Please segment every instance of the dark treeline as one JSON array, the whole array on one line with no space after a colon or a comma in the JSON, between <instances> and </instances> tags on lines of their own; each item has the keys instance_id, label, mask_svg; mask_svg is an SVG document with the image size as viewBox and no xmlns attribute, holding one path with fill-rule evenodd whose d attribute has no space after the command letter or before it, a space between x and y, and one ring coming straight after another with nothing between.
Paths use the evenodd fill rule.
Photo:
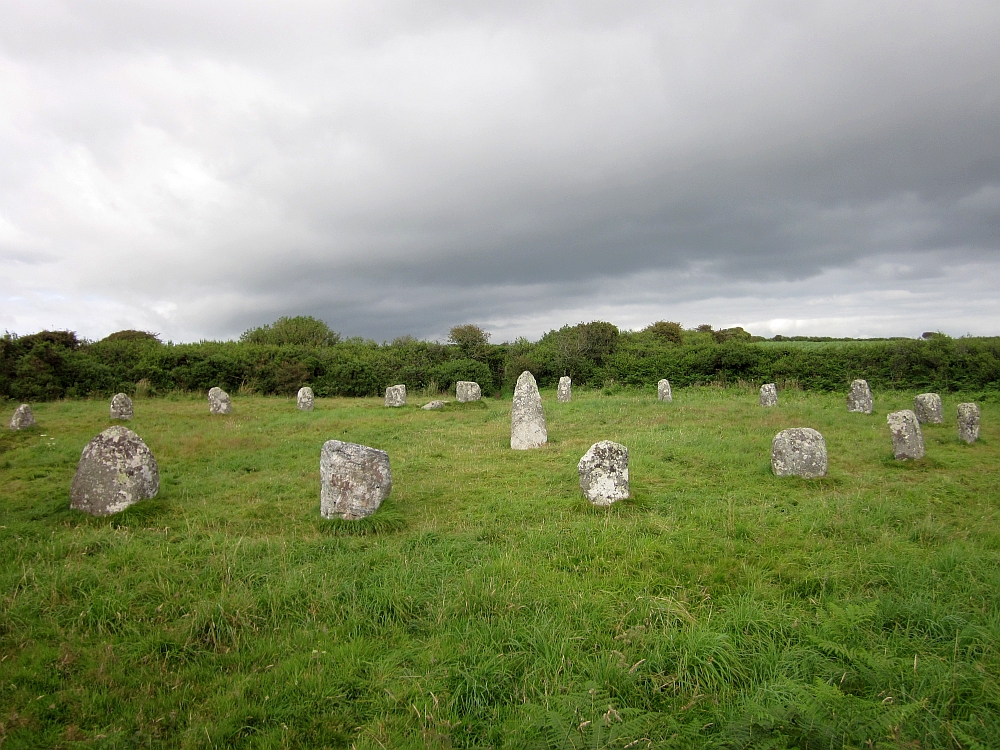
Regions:
<instances>
[{"instance_id":1,"label":"dark treeline","mask_svg":"<svg viewBox=\"0 0 1000 750\"><path fill-rule=\"evenodd\" d=\"M490 344L486 333L474 325L455 326L447 344L404 338L383 344L361 339L342 339L321 321L299 316L245 332L237 342L163 343L153 334L123 330L97 342L82 341L69 331L47 331L25 336L6 334L0 341L0 396L26 402L124 392L145 394L204 390L216 385L235 393L290 394L308 383L318 396L376 396L388 385L404 383L411 389L453 389L457 380L476 380L487 394L508 393L520 372L530 370L543 388L568 374L577 385L601 386L616 385L654 387L659 378L668 378L675 387L709 383L778 382L813 390L845 390L853 378L864 377L873 387L939 391L1000 392L1000 338L953 338L927 333L923 339L855 340L758 338L738 329L715 331L706 326L684 331L678 324L661 322L637 332L620 331L610 323L594 322L552 330L535 343L522 339L510 343Z\"/></svg>"}]
</instances>

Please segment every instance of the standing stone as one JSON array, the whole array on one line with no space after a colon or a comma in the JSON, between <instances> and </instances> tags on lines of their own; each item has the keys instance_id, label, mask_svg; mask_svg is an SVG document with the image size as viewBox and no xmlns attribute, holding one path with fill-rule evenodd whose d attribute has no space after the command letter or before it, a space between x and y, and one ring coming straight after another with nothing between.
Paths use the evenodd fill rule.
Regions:
<instances>
[{"instance_id":1,"label":"standing stone","mask_svg":"<svg viewBox=\"0 0 1000 750\"><path fill-rule=\"evenodd\" d=\"M887 419L892 439L895 458L899 460L918 459L924 457L924 445L920 425L916 415L912 410L902 410L888 414Z\"/></svg>"},{"instance_id":2,"label":"standing stone","mask_svg":"<svg viewBox=\"0 0 1000 750\"><path fill-rule=\"evenodd\" d=\"M133 403L129 396L124 393L117 393L113 398L110 405L110 418L114 420L130 420L134 417Z\"/></svg>"},{"instance_id":3,"label":"standing stone","mask_svg":"<svg viewBox=\"0 0 1000 750\"><path fill-rule=\"evenodd\" d=\"M208 397L210 409L210 414L216 415L217 414L226 415L231 413L231 400L229 395L220 388L214 387L209 390Z\"/></svg>"},{"instance_id":4,"label":"standing stone","mask_svg":"<svg viewBox=\"0 0 1000 750\"><path fill-rule=\"evenodd\" d=\"M314 394L311 387L305 386L300 388L297 394L297 409L303 411L312 411L314 407Z\"/></svg>"},{"instance_id":5,"label":"standing stone","mask_svg":"<svg viewBox=\"0 0 1000 750\"><path fill-rule=\"evenodd\" d=\"M325 518L341 518L345 520L357 520L368 516L375 512L390 492L392 485L389 455L384 451L362 445L333 440L329 440L322 446L320 464L321 486L321 515Z\"/></svg>"},{"instance_id":6,"label":"standing stone","mask_svg":"<svg viewBox=\"0 0 1000 750\"><path fill-rule=\"evenodd\" d=\"M548 442L545 419L540 396L535 379L529 371L524 371L517 380L513 398L511 425L511 448L517 450L525 450L538 447Z\"/></svg>"},{"instance_id":7,"label":"standing stone","mask_svg":"<svg viewBox=\"0 0 1000 750\"><path fill-rule=\"evenodd\" d=\"M420 407L424 410L438 410L443 409L446 404L446 402L442 400L433 400L422 407Z\"/></svg>"},{"instance_id":8,"label":"standing stone","mask_svg":"<svg viewBox=\"0 0 1000 750\"><path fill-rule=\"evenodd\" d=\"M71 487L71 507L94 516L104 516L119 512L143 499L155 497L159 488L158 466L152 454L142 439L134 432L121 425L115 425L103 431L84 448Z\"/></svg>"},{"instance_id":9,"label":"standing stone","mask_svg":"<svg viewBox=\"0 0 1000 750\"><path fill-rule=\"evenodd\" d=\"M589 501L596 506L608 506L619 500L628 498L630 494L629 483L628 448L612 441L601 441L591 446L578 463L578 470L581 488Z\"/></svg>"},{"instance_id":10,"label":"standing stone","mask_svg":"<svg viewBox=\"0 0 1000 750\"><path fill-rule=\"evenodd\" d=\"M387 387L385 393L385 401L384 403L386 407L400 407L406 405L406 388L405 384L401 384Z\"/></svg>"},{"instance_id":11,"label":"standing stone","mask_svg":"<svg viewBox=\"0 0 1000 750\"><path fill-rule=\"evenodd\" d=\"M848 412L852 412L870 414L873 412L873 398L872 393L866 380L862 379L855 379L851 384L847 398L847 408Z\"/></svg>"},{"instance_id":12,"label":"standing stone","mask_svg":"<svg viewBox=\"0 0 1000 750\"><path fill-rule=\"evenodd\" d=\"M965 442L970 444L976 441L979 435L980 417L980 410L977 404L973 403L963 403L958 405L958 418L959 438Z\"/></svg>"},{"instance_id":13,"label":"standing stone","mask_svg":"<svg viewBox=\"0 0 1000 750\"><path fill-rule=\"evenodd\" d=\"M935 393L926 393L918 395L914 399L914 412L919 422L924 423L938 424L943 423L943 410L942 401L939 395Z\"/></svg>"},{"instance_id":14,"label":"standing stone","mask_svg":"<svg viewBox=\"0 0 1000 750\"><path fill-rule=\"evenodd\" d=\"M776 385L772 383L761 386L759 398L760 407L772 407L778 405L778 398Z\"/></svg>"},{"instance_id":15,"label":"standing stone","mask_svg":"<svg viewBox=\"0 0 1000 750\"><path fill-rule=\"evenodd\" d=\"M828 458L825 440L819 431L809 428L791 428L779 432L772 441L772 451L771 462L773 473L778 477L793 476L812 478L825 476L827 470Z\"/></svg>"},{"instance_id":16,"label":"standing stone","mask_svg":"<svg viewBox=\"0 0 1000 750\"><path fill-rule=\"evenodd\" d=\"M658 400L661 401L672 402L672 391L670 383L667 379L661 379L657 385Z\"/></svg>"},{"instance_id":17,"label":"standing stone","mask_svg":"<svg viewBox=\"0 0 1000 750\"><path fill-rule=\"evenodd\" d=\"M15 410L10 423L10 429L16 431L37 425L32 411L28 404L22 404Z\"/></svg>"},{"instance_id":18,"label":"standing stone","mask_svg":"<svg viewBox=\"0 0 1000 750\"><path fill-rule=\"evenodd\" d=\"M557 393L557 402L563 403L570 402L572 397L572 382L570 376L562 376L558 382Z\"/></svg>"},{"instance_id":19,"label":"standing stone","mask_svg":"<svg viewBox=\"0 0 1000 750\"><path fill-rule=\"evenodd\" d=\"M458 381L456 384L456 399L459 403L463 403L477 401L481 400L481 389L478 383L469 381Z\"/></svg>"}]
</instances>

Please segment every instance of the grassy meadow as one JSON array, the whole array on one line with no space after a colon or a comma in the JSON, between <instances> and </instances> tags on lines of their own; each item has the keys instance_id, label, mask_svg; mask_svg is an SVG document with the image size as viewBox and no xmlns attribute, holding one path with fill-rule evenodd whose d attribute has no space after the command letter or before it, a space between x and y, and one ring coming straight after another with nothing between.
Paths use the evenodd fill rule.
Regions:
<instances>
[{"instance_id":1,"label":"grassy meadow","mask_svg":"<svg viewBox=\"0 0 1000 750\"><path fill-rule=\"evenodd\" d=\"M783 390L776 409L760 409L755 389L677 388L673 404L658 403L653 390L575 390L573 403L557 404L554 391L543 391L550 443L535 451L509 450L509 399L420 410L434 396L413 396L405 409L386 410L379 399L318 399L314 413L299 413L292 398L235 396L232 416L211 418L203 395L136 400L131 428L143 437L160 463L161 494L112 518L91 518L69 509L69 485L84 444L109 424L107 400L53 401L33 406L39 427L0 437L0 748L16 748L648 748L981 748L1000 747L1000 404L983 404L981 441L968 447L957 439L955 394L944 394L946 424L924 426L927 458L906 463L893 460L885 414L912 405L912 393L876 391L875 415L847 414L843 395ZM395 484L377 514L356 523L319 518L319 451L332 437L388 450ZM579 490L576 463L591 444L603 438L628 445L633 497L606 510L589 507ZM780 428L813 426L825 435L830 455L828 476L820 480L778 479L769 470L770 441Z\"/></svg>"}]
</instances>

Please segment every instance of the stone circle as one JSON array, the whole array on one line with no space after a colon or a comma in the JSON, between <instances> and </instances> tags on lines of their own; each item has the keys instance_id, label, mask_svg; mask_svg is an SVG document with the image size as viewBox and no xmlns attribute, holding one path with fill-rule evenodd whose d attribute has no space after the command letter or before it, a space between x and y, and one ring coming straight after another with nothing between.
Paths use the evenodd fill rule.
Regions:
<instances>
[{"instance_id":1,"label":"stone circle","mask_svg":"<svg viewBox=\"0 0 1000 750\"><path fill-rule=\"evenodd\" d=\"M340 518L346 520L357 520L368 516L375 512L391 491L392 481L389 457L385 451L362 445L329 439L322 447L320 461L321 491L321 515L325 518Z\"/></svg>"},{"instance_id":2,"label":"stone circle","mask_svg":"<svg viewBox=\"0 0 1000 750\"><path fill-rule=\"evenodd\" d=\"M304 385L297 393L297 408L301 411L312 411L314 408L314 404L315 398L312 388Z\"/></svg>"},{"instance_id":3,"label":"stone circle","mask_svg":"<svg viewBox=\"0 0 1000 750\"><path fill-rule=\"evenodd\" d=\"M668 379L662 379L658 381L657 390L658 400L661 401L672 402L672 390Z\"/></svg>"},{"instance_id":4,"label":"stone circle","mask_svg":"<svg viewBox=\"0 0 1000 750\"><path fill-rule=\"evenodd\" d=\"M71 485L71 507L94 516L104 516L116 513L144 499L155 497L159 488L159 476L157 462L144 442L136 433L121 425L115 425L103 431L89 442L83 451Z\"/></svg>"},{"instance_id":5,"label":"stone circle","mask_svg":"<svg viewBox=\"0 0 1000 750\"><path fill-rule=\"evenodd\" d=\"M440 400L434 400L421 407L424 410L436 410L443 409L447 402Z\"/></svg>"},{"instance_id":6,"label":"stone circle","mask_svg":"<svg viewBox=\"0 0 1000 750\"><path fill-rule=\"evenodd\" d=\"M231 400L229 395L219 387L214 387L209 390L208 397L211 415L226 415L231 413Z\"/></svg>"},{"instance_id":7,"label":"stone circle","mask_svg":"<svg viewBox=\"0 0 1000 750\"><path fill-rule=\"evenodd\" d=\"M470 381L458 381L456 384L456 400L460 403L465 403L481 400L481 389L478 383Z\"/></svg>"},{"instance_id":8,"label":"stone circle","mask_svg":"<svg viewBox=\"0 0 1000 750\"><path fill-rule=\"evenodd\" d=\"M511 421L511 449L524 450L539 447L547 442L547 431L541 399L535 379L529 371L524 371L518 378L514 391Z\"/></svg>"},{"instance_id":9,"label":"stone circle","mask_svg":"<svg viewBox=\"0 0 1000 750\"><path fill-rule=\"evenodd\" d=\"M578 468L581 488L589 502L597 506L608 506L619 500L626 499L630 496L628 458L628 448L613 441L600 441L592 446L579 461Z\"/></svg>"},{"instance_id":10,"label":"stone circle","mask_svg":"<svg viewBox=\"0 0 1000 750\"><path fill-rule=\"evenodd\" d=\"M129 420L133 418L134 414L133 403L130 397L124 393L118 393L111 399L110 410L110 418L114 420Z\"/></svg>"},{"instance_id":11,"label":"stone circle","mask_svg":"<svg viewBox=\"0 0 1000 750\"><path fill-rule=\"evenodd\" d=\"M564 403L570 402L572 398L572 382L570 376L562 376L559 380L557 388L557 402Z\"/></svg>"},{"instance_id":12,"label":"stone circle","mask_svg":"<svg viewBox=\"0 0 1000 750\"><path fill-rule=\"evenodd\" d=\"M759 399L760 406L765 407L772 407L778 405L778 396L776 386L774 383L761 385Z\"/></svg>"},{"instance_id":13,"label":"stone circle","mask_svg":"<svg viewBox=\"0 0 1000 750\"><path fill-rule=\"evenodd\" d=\"M36 422L32 410L28 404L21 404L15 411L10 422L10 429L15 431L35 426Z\"/></svg>"},{"instance_id":14,"label":"stone circle","mask_svg":"<svg viewBox=\"0 0 1000 750\"><path fill-rule=\"evenodd\" d=\"M897 460L918 459L924 456L924 445L919 421L915 413L911 410L902 410L888 414L887 419L892 439L894 455Z\"/></svg>"},{"instance_id":15,"label":"stone circle","mask_svg":"<svg viewBox=\"0 0 1000 750\"><path fill-rule=\"evenodd\" d=\"M405 384L400 384L387 387L385 393L385 400L384 405L387 407L401 407L406 405L406 388Z\"/></svg>"},{"instance_id":16,"label":"stone circle","mask_svg":"<svg viewBox=\"0 0 1000 750\"><path fill-rule=\"evenodd\" d=\"M959 438L965 442L970 444L976 441L979 435L980 417L980 409L976 403L962 403L957 406L958 416L958 420Z\"/></svg>"},{"instance_id":17,"label":"stone circle","mask_svg":"<svg viewBox=\"0 0 1000 750\"><path fill-rule=\"evenodd\" d=\"M825 440L821 433L811 428L791 428L780 431L772 441L771 462L773 473L778 477L791 476L814 478L825 476L827 470L828 458Z\"/></svg>"},{"instance_id":18,"label":"stone circle","mask_svg":"<svg viewBox=\"0 0 1000 750\"><path fill-rule=\"evenodd\" d=\"M866 380L862 379L856 379L852 381L847 397L847 412L871 414L873 411L873 398L872 393Z\"/></svg>"},{"instance_id":19,"label":"stone circle","mask_svg":"<svg viewBox=\"0 0 1000 750\"><path fill-rule=\"evenodd\" d=\"M943 408L942 401L939 395L935 393L925 393L919 395L914 398L914 406L913 411L920 423L938 424L943 423Z\"/></svg>"}]
</instances>

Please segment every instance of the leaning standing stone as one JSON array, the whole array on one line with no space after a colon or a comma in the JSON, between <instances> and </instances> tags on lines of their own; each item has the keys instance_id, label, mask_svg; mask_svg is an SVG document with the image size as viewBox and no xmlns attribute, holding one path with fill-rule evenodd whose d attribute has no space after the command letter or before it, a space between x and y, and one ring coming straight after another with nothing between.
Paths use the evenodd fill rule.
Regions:
<instances>
[{"instance_id":1,"label":"leaning standing stone","mask_svg":"<svg viewBox=\"0 0 1000 750\"><path fill-rule=\"evenodd\" d=\"M895 458L899 460L918 459L924 457L924 446L919 422L915 413L911 410L902 410L888 414L887 419L892 439Z\"/></svg>"},{"instance_id":2,"label":"leaning standing stone","mask_svg":"<svg viewBox=\"0 0 1000 750\"><path fill-rule=\"evenodd\" d=\"M214 387L209 390L208 397L210 408L210 414L216 415L217 414L225 415L231 413L231 400L229 395L220 388Z\"/></svg>"},{"instance_id":3,"label":"leaning standing stone","mask_svg":"<svg viewBox=\"0 0 1000 750\"><path fill-rule=\"evenodd\" d=\"M478 383L470 381L458 381L456 384L456 400L461 403L477 401L481 400L481 389Z\"/></svg>"},{"instance_id":4,"label":"leaning standing stone","mask_svg":"<svg viewBox=\"0 0 1000 750\"><path fill-rule=\"evenodd\" d=\"M866 380L862 379L856 379L851 384L847 398L847 408L848 412L871 414L873 410L873 398L872 393Z\"/></svg>"},{"instance_id":5,"label":"leaning standing stone","mask_svg":"<svg viewBox=\"0 0 1000 750\"><path fill-rule=\"evenodd\" d=\"M672 402L672 392L670 382L666 379L661 379L657 385L658 400L663 401Z\"/></svg>"},{"instance_id":6,"label":"leaning standing stone","mask_svg":"<svg viewBox=\"0 0 1000 750\"><path fill-rule=\"evenodd\" d=\"M297 409L303 411L312 411L314 407L314 394L311 387L305 386L300 388L297 394Z\"/></svg>"},{"instance_id":7,"label":"leaning standing stone","mask_svg":"<svg viewBox=\"0 0 1000 750\"><path fill-rule=\"evenodd\" d=\"M10 423L10 429L15 431L35 426L36 422L29 404L22 404L15 410Z\"/></svg>"},{"instance_id":8,"label":"leaning standing stone","mask_svg":"<svg viewBox=\"0 0 1000 750\"><path fill-rule=\"evenodd\" d=\"M572 382L570 376L562 376L558 382L557 391L557 402L563 403L570 402L572 397Z\"/></svg>"},{"instance_id":9,"label":"leaning standing stone","mask_svg":"<svg viewBox=\"0 0 1000 750\"><path fill-rule=\"evenodd\" d=\"M71 487L71 507L94 516L104 516L119 512L143 499L155 497L159 488L158 466L152 454L142 439L134 432L121 425L115 425L105 430L88 443L82 453Z\"/></svg>"},{"instance_id":10,"label":"leaning standing stone","mask_svg":"<svg viewBox=\"0 0 1000 750\"><path fill-rule=\"evenodd\" d=\"M400 407L406 405L406 387L404 383L397 385L386 387L384 405L387 407Z\"/></svg>"},{"instance_id":11,"label":"leaning standing stone","mask_svg":"<svg viewBox=\"0 0 1000 750\"><path fill-rule=\"evenodd\" d=\"M797 476L807 478L825 477L828 461L827 450L824 438L818 431L810 428L791 428L779 432L772 441L772 450L771 465L775 476Z\"/></svg>"},{"instance_id":12,"label":"leaning standing stone","mask_svg":"<svg viewBox=\"0 0 1000 750\"><path fill-rule=\"evenodd\" d=\"M759 401L761 407L770 407L777 406L778 400L776 385L772 383L763 385L760 390Z\"/></svg>"},{"instance_id":13,"label":"leaning standing stone","mask_svg":"<svg viewBox=\"0 0 1000 750\"><path fill-rule=\"evenodd\" d=\"M114 420L130 420L134 417L133 403L129 396L124 393L118 393L113 398L110 405L110 418Z\"/></svg>"},{"instance_id":14,"label":"leaning standing stone","mask_svg":"<svg viewBox=\"0 0 1000 750\"><path fill-rule=\"evenodd\" d=\"M545 419L540 396L535 379L529 371L524 371L518 379L515 388L513 399L511 425L511 449L524 450L538 447L548 442Z\"/></svg>"},{"instance_id":15,"label":"leaning standing stone","mask_svg":"<svg viewBox=\"0 0 1000 750\"><path fill-rule=\"evenodd\" d=\"M596 506L608 506L619 500L628 498L630 493L629 486L628 449L624 446L611 441L602 441L593 445L581 459L578 464L578 470L581 488L589 501Z\"/></svg>"},{"instance_id":16,"label":"leaning standing stone","mask_svg":"<svg viewBox=\"0 0 1000 750\"><path fill-rule=\"evenodd\" d=\"M320 466L321 482L321 515L325 518L341 518L345 520L357 520L368 516L375 512L390 492L392 484L389 455L384 451L362 445L331 440L322 445Z\"/></svg>"},{"instance_id":17,"label":"leaning standing stone","mask_svg":"<svg viewBox=\"0 0 1000 750\"><path fill-rule=\"evenodd\" d=\"M935 393L926 393L918 395L914 399L914 412L919 422L924 423L938 424L943 423L943 410L942 401L939 395Z\"/></svg>"},{"instance_id":18,"label":"leaning standing stone","mask_svg":"<svg viewBox=\"0 0 1000 750\"><path fill-rule=\"evenodd\" d=\"M959 438L965 442L970 444L976 441L979 435L980 417L980 410L977 404L973 403L963 403L958 405L958 418Z\"/></svg>"}]
</instances>

